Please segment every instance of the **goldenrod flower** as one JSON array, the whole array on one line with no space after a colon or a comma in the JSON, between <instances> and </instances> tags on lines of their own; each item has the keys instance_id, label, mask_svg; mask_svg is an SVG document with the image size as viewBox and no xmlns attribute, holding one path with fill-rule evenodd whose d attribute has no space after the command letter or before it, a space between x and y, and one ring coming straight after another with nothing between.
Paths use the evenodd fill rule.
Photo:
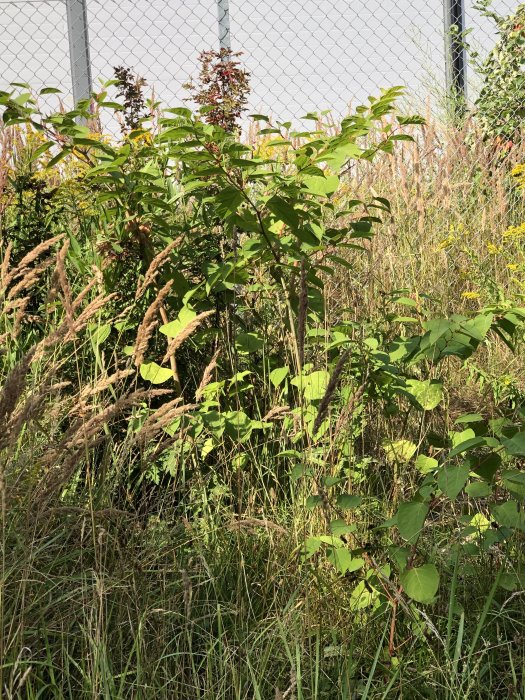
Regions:
<instances>
[{"instance_id":1,"label":"goldenrod flower","mask_svg":"<svg viewBox=\"0 0 525 700\"><path fill-rule=\"evenodd\" d=\"M462 293L462 297L466 299L476 299L480 298L480 293L471 291L467 291Z\"/></svg>"},{"instance_id":2,"label":"goldenrod flower","mask_svg":"<svg viewBox=\"0 0 525 700\"><path fill-rule=\"evenodd\" d=\"M452 235L449 235L449 236L442 240L438 245L438 250L444 250L451 246L456 240L456 236Z\"/></svg>"},{"instance_id":3,"label":"goldenrod flower","mask_svg":"<svg viewBox=\"0 0 525 700\"><path fill-rule=\"evenodd\" d=\"M514 239L519 239L525 236L525 222L517 226L510 226L507 230L503 232L502 237L505 239L513 238Z\"/></svg>"}]
</instances>

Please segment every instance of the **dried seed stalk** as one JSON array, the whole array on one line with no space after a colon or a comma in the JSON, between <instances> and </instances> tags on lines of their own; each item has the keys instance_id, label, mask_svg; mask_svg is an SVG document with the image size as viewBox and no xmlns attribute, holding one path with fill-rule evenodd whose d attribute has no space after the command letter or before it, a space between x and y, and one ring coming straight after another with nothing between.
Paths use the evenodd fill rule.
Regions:
<instances>
[{"instance_id":1,"label":"dried seed stalk","mask_svg":"<svg viewBox=\"0 0 525 700\"><path fill-rule=\"evenodd\" d=\"M321 425L325 417L340 380L342 371L350 355L350 351L347 350L341 355L329 381L324 395L319 405L318 411L313 425L312 434L314 437Z\"/></svg>"},{"instance_id":2,"label":"dried seed stalk","mask_svg":"<svg viewBox=\"0 0 525 700\"><path fill-rule=\"evenodd\" d=\"M213 356L210 362L205 369L203 373L201 381L196 391L195 396L195 400L199 402L202 397L205 389L211 381L213 374L214 370L216 369L218 357L220 353L220 349L218 349Z\"/></svg>"},{"instance_id":3,"label":"dried seed stalk","mask_svg":"<svg viewBox=\"0 0 525 700\"><path fill-rule=\"evenodd\" d=\"M149 266L142 282L138 287L136 292L135 299L139 299L150 285L154 282L162 266L168 261L171 254L180 244L185 237L181 236L173 241L154 257Z\"/></svg>"},{"instance_id":4,"label":"dried seed stalk","mask_svg":"<svg viewBox=\"0 0 525 700\"><path fill-rule=\"evenodd\" d=\"M187 338L191 336L192 334L202 322L202 321L216 313L213 309L209 311L206 311L199 314L174 338L169 342L163 361L166 362L171 357Z\"/></svg>"},{"instance_id":5,"label":"dried seed stalk","mask_svg":"<svg viewBox=\"0 0 525 700\"><path fill-rule=\"evenodd\" d=\"M169 280L158 293L156 297L147 310L137 332L137 336L135 348L135 364L138 368L143 362L152 333L159 321L158 315L165 299L168 295L173 284L173 280Z\"/></svg>"}]
</instances>

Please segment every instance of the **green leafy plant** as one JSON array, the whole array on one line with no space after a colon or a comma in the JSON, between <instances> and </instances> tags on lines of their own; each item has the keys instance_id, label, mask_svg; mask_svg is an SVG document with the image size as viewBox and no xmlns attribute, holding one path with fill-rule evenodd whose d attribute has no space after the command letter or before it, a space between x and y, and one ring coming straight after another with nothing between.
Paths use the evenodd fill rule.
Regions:
<instances>
[{"instance_id":1,"label":"green leafy plant","mask_svg":"<svg viewBox=\"0 0 525 700\"><path fill-rule=\"evenodd\" d=\"M485 138L495 139L500 143L500 147L507 150L519 139L524 116L523 103L525 92L525 4L520 4L512 15L505 17L499 16L490 10L490 1L477 4L477 9L496 22L499 37L488 57L477 69L484 81L480 94L476 101L477 117L481 125Z\"/></svg>"},{"instance_id":2,"label":"green leafy plant","mask_svg":"<svg viewBox=\"0 0 525 700\"><path fill-rule=\"evenodd\" d=\"M29 155L32 170L58 184L49 207L65 206L69 215L66 237L59 218L51 218L46 245L20 266L10 266L7 241L2 266L2 334L9 350L1 357L7 385L21 385L3 405L6 442L3 474L12 485L8 504L54 503L58 509L97 507L118 501L118 517L135 508L146 524L118 536L131 548L144 531L163 544L144 576L154 576L165 542L178 537L183 545L166 555L165 570L176 579L189 620L194 589L186 571L198 565L215 587L202 553L229 553L235 536L245 546L243 528L265 528L288 538L286 557L297 576L307 573L325 595L334 590L344 603L334 605L333 613L369 621L389 616L375 653L391 669L407 638L422 641L432 628L420 606L443 606L444 582L493 554L496 569L482 617L486 618L500 584L517 591L523 578L515 555L523 541L523 417L520 402L491 416L487 409L450 416L449 375L468 376L473 359L498 342L511 354L521 341L525 310L505 302L455 314L434 313L431 296L404 290L381 290L374 312L340 302L334 291L368 260L374 283L376 232L392 220L392 206L375 188L357 197L357 168L373 168L401 145L413 146L408 130L422 121L395 111L401 88L388 89L329 130L320 114L307 114L311 131L253 114L263 143L242 143L236 130L209 120L210 110L167 109L158 116L140 116L119 140L92 132L93 114L123 109L106 99L112 80L93 98L69 112L41 114L30 93L1 93L4 128L38 132L43 143ZM49 268L48 295L38 301L43 324L28 331L18 313L34 283ZM243 516L251 508L278 501L299 520L295 537L288 537L288 525ZM65 392L50 441L40 424L46 404L38 384ZM446 625L446 661L457 673L463 626L451 654L456 608L452 592ZM22 450L24 431L33 437L29 458L13 459ZM470 642L467 666L473 661L480 636L478 625ZM153 527L150 519L169 510L173 521ZM220 599L212 625L222 626L225 607ZM93 530L97 558L106 530ZM231 564L239 576L251 575L243 560ZM20 204L13 198L5 211L14 220ZM205 626L199 649L208 649L210 630ZM256 474L259 491L246 493ZM221 594L229 604L232 585Z\"/></svg>"}]
</instances>

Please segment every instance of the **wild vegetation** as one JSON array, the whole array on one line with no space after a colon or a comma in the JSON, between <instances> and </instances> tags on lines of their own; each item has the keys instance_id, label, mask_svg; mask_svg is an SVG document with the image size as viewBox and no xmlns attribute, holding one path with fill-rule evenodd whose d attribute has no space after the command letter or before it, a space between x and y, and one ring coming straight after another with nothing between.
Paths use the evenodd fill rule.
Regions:
<instances>
[{"instance_id":1,"label":"wild vegetation","mask_svg":"<svg viewBox=\"0 0 525 700\"><path fill-rule=\"evenodd\" d=\"M231 56L205 54L201 88L192 88L201 108L163 108L142 98L143 83L122 67L92 102L46 115L24 85L2 94L0 210L1 269L0 515L1 519L0 684L5 698L176 698L185 699L525 698L524 536L525 451L523 352L525 262L521 241L525 233L523 154L516 143L495 158L501 143L475 116L455 126L399 112L400 88L388 89L336 125L325 115L307 114L300 128L253 114L247 135L237 129L249 78ZM120 123L120 136L102 133L109 115ZM107 97L116 86L121 103Z\"/></svg>"}]
</instances>

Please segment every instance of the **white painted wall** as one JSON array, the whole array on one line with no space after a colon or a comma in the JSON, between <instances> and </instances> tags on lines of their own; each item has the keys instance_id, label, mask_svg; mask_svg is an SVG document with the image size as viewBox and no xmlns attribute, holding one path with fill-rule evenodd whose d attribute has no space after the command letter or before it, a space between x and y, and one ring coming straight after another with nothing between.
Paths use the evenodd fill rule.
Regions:
<instances>
[{"instance_id":1,"label":"white painted wall","mask_svg":"<svg viewBox=\"0 0 525 700\"><path fill-rule=\"evenodd\" d=\"M345 112L348 104L361 101L381 87L404 84L422 99L444 85L443 17L442 0L230 0L232 48L244 51L243 59L252 76L252 109L284 118L300 116L308 110L330 108L339 113ZM180 85L196 72L196 59L200 50L217 47L217 13L215 0L87 0L91 57L93 78L112 78L112 67L124 63L145 77L164 103L179 104L185 94ZM63 0L0 0L0 90L15 79L27 82L36 88L46 85L61 86L67 94L71 88L65 5ZM467 25L476 29L470 38L487 51L493 46L494 32L490 22L479 17L472 9L473 0L466 0ZM503 13L511 12L518 5L518 0L494 0L494 10Z\"/></svg>"}]
</instances>

